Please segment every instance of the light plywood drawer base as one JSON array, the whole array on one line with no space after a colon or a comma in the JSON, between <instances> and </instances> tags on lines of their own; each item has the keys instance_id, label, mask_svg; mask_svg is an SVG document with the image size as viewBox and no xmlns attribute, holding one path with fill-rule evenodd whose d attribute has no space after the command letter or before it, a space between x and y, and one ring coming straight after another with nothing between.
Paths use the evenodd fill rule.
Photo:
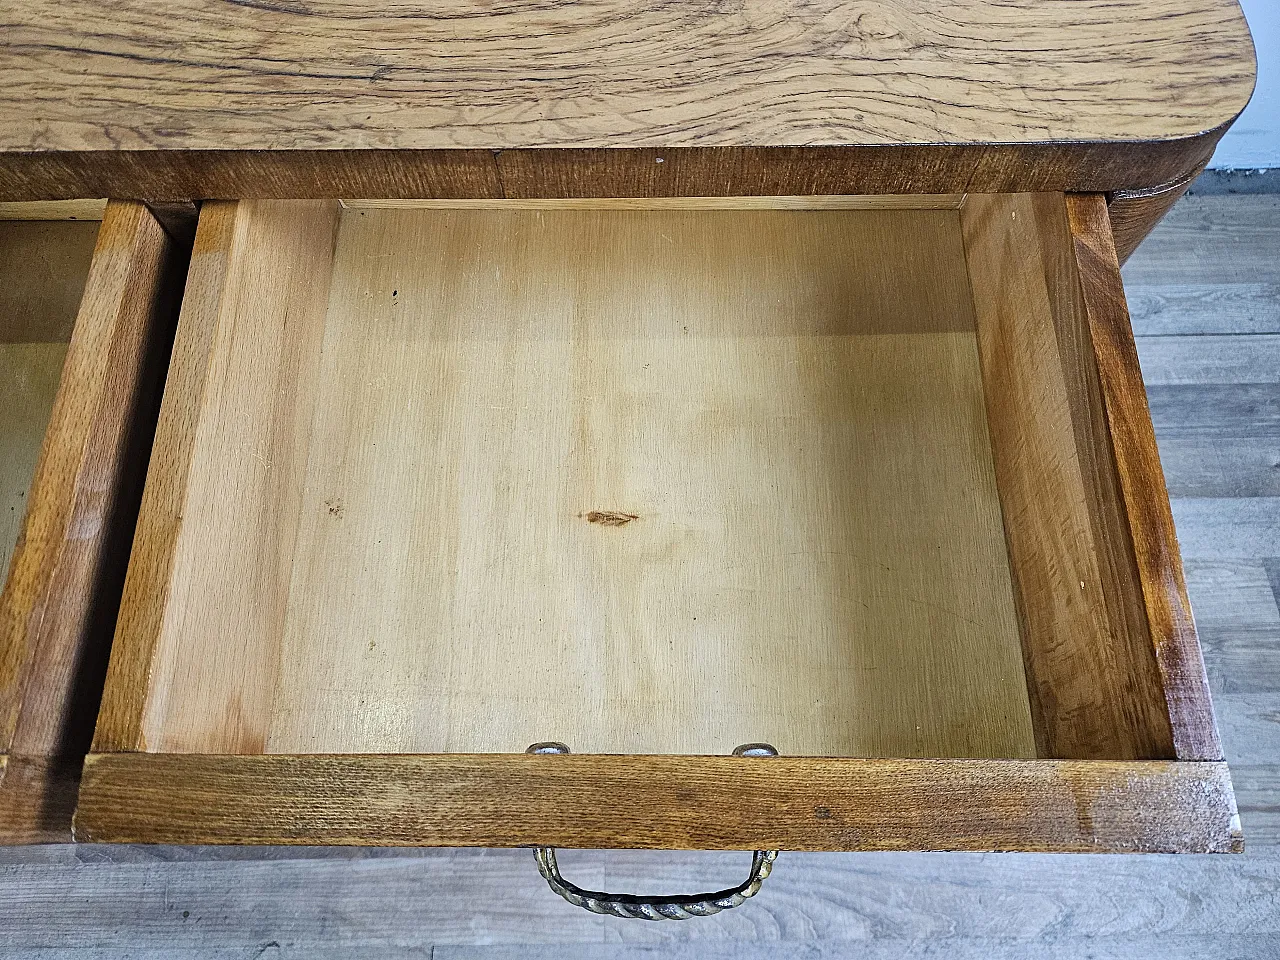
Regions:
<instances>
[{"instance_id":1,"label":"light plywood drawer base","mask_svg":"<svg viewBox=\"0 0 1280 960\"><path fill-rule=\"evenodd\" d=\"M111 841L619 846L829 849L1231 850L1241 842L1229 779L1221 757L1102 198L1047 194L899 199L368 203L245 201L204 205L94 743L77 812L77 838ZM770 742L781 758L726 756L746 742ZM568 743L574 756L523 755L541 740Z\"/></svg>"}]
</instances>

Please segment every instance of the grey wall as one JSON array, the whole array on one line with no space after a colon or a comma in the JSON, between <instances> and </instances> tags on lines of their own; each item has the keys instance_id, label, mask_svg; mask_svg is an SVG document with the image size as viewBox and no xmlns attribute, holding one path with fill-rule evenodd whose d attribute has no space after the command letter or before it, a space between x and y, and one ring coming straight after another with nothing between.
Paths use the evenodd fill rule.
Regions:
<instances>
[{"instance_id":1,"label":"grey wall","mask_svg":"<svg viewBox=\"0 0 1280 960\"><path fill-rule=\"evenodd\" d=\"M1210 168L1223 169L1280 168L1280 0L1239 0L1253 33L1258 63L1258 82L1252 101L1220 143L1210 164Z\"/></svg>"}]
</instances>

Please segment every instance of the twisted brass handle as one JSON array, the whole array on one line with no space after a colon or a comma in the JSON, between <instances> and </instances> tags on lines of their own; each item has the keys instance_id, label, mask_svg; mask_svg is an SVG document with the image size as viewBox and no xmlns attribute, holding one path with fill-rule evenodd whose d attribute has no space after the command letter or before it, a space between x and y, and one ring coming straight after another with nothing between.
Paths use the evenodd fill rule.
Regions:
<instances>
[{"instance_id":1,"label":"twisted brass handle","mask_svg":"<svg viewBox=\"0 0 1280 960\"><path fill-rule=\"evenodd\" d=\"M553 892L570 903L595 913L647 920L680 920L712 915L738 906L757 893L768 876L778 855L776 850L754 850L751 869L747 879L737 886L713 893L667 896L646 896L607 893L584 889L564 879L560 873L554 847L538 847L534 850L539 871ZM777 750L766 744L746 744L732 751L737 756L777 756ZM565 744L549 742L531 745L526 752L542 754L566 754L570 752Z\"/></svg>"}]
</instances>

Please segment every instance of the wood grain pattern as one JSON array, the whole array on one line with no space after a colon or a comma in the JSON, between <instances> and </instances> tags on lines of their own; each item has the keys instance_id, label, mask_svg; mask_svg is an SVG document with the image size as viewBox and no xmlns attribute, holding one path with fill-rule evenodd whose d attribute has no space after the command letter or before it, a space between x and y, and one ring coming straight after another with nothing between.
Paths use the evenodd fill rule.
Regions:
<instances>
[{"instance_id":1,"label":"wood grain pattern","mask_svg":"<svg viewBox=\"0 0 1280 960\"><path fill-rule=\"evenodd\" d=\"M1178 178L1208 161L1226 125L1193 140L1087 144L1001 145L822 146L757 148L581 149L538 151L400 150L181 151L0 152L0 196L23 200L110 193L140 195L152 202L184 202L194 199L270 199L351 197L395 199L496 199L910 194L948 194L978 192L1112 190Z\"/></svg>"},{"instance_id":2,"label":"wood grain pattern","mask_svg":"<svg viewBox=\"0 0 1280 960\"><path fill-rule=\"evenodd\" d=\"M1126 286L1187 285L1217 290L1238 289L1245 284L1259 284L1254 289L1266 295L1266 291L1279 285L1274 266L1280 259L1280 194L1230 197L1192 196L1183 198L1150 243L1145 243L1125 265ZM1226 322L1232 317L1215 309L1201 311L1201 323ZM1233 326L1225 331L1246 329ZM1212 332L1208 328L1190 332ZM1228 206L1218 201L1232 201Z\"/></svg>"},{"instance_id":3,"label":"wood grain pattern","mask_svg":"<svg viewBox=\"0 0 1280 960\"><path fill-rule=\"evenodd\" d=\"M230 19L193 0L102 5L89 0L34 0L10 12L0 55L0 194L16 198L99 195L178 199L219 197L631 195L882 192L891 179L909 192L1020 189L1113 189L1166 183L1196 167L1249 98L1256 69L1248 30L1235 0L1154 0L1120 5L1104 0L1065 3L904 0L870 5L853 0L825 0L799 7L781 0L756 0L732 9L664 3L640 6L617 0L567 5L544 0L498 10L476 0L438 11L407 8L391 16L350 0L312 6L243 4Z\"/></svg>"},{"instance_id":4,"label":"wood grain pattern","mask_svg":"<svg viewBox=\"0 0 1280 960\"><path fill-rule=\"evenodd\" d=\"M174 563L178 555L234 555L259 539L265 580L237 583L239 600L190 611L227 629L211 668L251 685L238 691L235 710L218 719L222 744L243 749L260 735L262 719L251 712L265 704L274 685L274 651L271 644L287 586L287 553L270 554L290 541L297 505L277 505L270 494L287 497L303 478L290 472L292 432L307 425L287 419L291 410L306 411L308 391L315 389L315 355L328 285L338 204L333 201L291 204L208 204L201 214L154 446L123 595L95 740L96 750L142 748L142 717L156 643L170 608L160 601L175 591L198 589ZM209 444L223 450L237 439L246 445L207 476L189 474L196 452ZM224 404L230 421L201 417L208 404ZM185 532L187 514L203 518L197 537ZM233 377L238 389L224 395L215 389ZM275 429L272 414L278 412L288 429ZM173 615L188 615L180 603L172 605Z\"/></svg>"},{"instance_id":5,"label":"wood grain pattern","mask_svg":"<svg viewBox=\"0 0 1280 960\"><path fill-rule=\"evenodd\" d=\"M1274 952L1245 953L1242 944L1280 937L1280 920L1274 908L1280 877L1280 858L1253 855L1200 857L898 853L869 854L785 853L760 895L741 908L686 924L632 923L595 915L549 897L526 849L192 848L80 845L13 851L24 858L0 872L0 930L14 960L75 950L66 960L117 960L122 953L145 960L244 960L257 954L272 960L345 960L357 952L402 960L449 956L456 946L508 944L522 959L613 960L610 950L630 944L644 960L953 960L1047 957L1056 960L1183 960L1207 956L1274 960ZM722 887L744 876L749 854L743 852L601 851L564 851L561 861L569 875L598 888L649 891ZM210 863L210 854L237 858Z\"/></svg>"},{"instance_id":6,"label":"wood grain pattern","mask_svg":"<svg viewBox=\"0 0 1280 960\"><path fill-rule=\"evenodd\" d=\"M788 754L1034 756L955 212L345 210L328 281L331 232L301 234L305 205L247 205L233 214L242 229L271 210L279 227L231 249L221 282L207 286L193 267L152 484L177 491L161 522L147 499L117 640L121 681L113 671L99 742L166 752L518 752L530 743L556 738L587 752L727 753L739 743L766 739ZM299 273L328 306L303 310L287 285L250 269L273 258L317 265ZM267 344L324 340L316 372L271 363ZM106 740L111 705L147 700L140 732ZM185 389L187 360L208 377L198 392ZM273 591L270 613L254 605L255 590ZM297 478L275 489L262 483L293 470ZM197 258L214 245L203 224Z\"/></svg>"},{"instance_id":7,"label":"wood grain pattern","mask_svg":"<svg viewBox=\"0 0 1280 960\"><path fill-rule=\"evenodd\" d=\"M1265 721L1275 717L1280 668L1274 652L1280 647L1280 562L1276 558L1280 527L1276 522L1280 480L1280 384L1251 381L1275 379L1250 349L1231 349L1231 340L1267 348L1260 335L1280 333L1280 196L1194 196L1183 198L1125 266L1125 284L1143 369L1171 385L1148 385L1148 394L1186 572L1188 592L1250 848L1257 852L1280 839L1279 775ZM1239 697L1250 701L1249 724L1232 715ZM1203 352L1195 348L1203 339L1211 348Z\"/></svg>"},{"instance_id":8,"label":"wood grain pattern","mask_svg":"<svg viewBox=\"0 0 1280 960\"><path fill-rule=\"evenodd\" d=\"M643 960L926 960L1051 958L1055 960L1190 960L1206 956L1273 960L1280 952L1280 764L1240 765L1234 735L1224 722L1223 737L1247 842L1243 856L1195 857L954 853L784 853L761 895L742 908L687 924L635 924L593 915L550 898L525 849L86 845L0 848L0 957L90 960L253 957L334 960L361 953L394 958L482 958ZM1142 332L1267 332L1259 325L1280 302L1260 291L1280 281L1280 262L1256 239L1267 224L1280 237L1280 217L1263 211L1269 197L1185 197L1125 267L1126 287L1140 350ZM1280 713L1280 562L1235 560L1222 554L1221 526L1180 517L1179 537L1200 542L1204 559L1185 558L1186 579L1214 692L1272 694L1272 717ZM1229 479L1245 443L1259 455L1280 451L1280 392L1254 384L1152 388L1155 420L1166 476L1213 473ZM724 887L744 877L749 854L743 852L570 850L560 856L567 876L592 887L648 893ZM1170 449L1166 437L1199 444Z\"/></svg>"},{"instance_id":9,"label":"wood grain pattern","mask_svg":"<svg viewBox=\"0 0 1280 960\"><path fill-rule=\"evenodd\" d=\"M1224 693L1280 693L1280 665L1272 654L1280 640L1280 608L1276 602L1280 590L1272 587L1265 563L1216 557L1210 560L1186 560L1186 574L1197 626L1214 696ZM1180 536L1202 537L1200 531L1193 527L1180 530ZM1230 762L1234 745L1231 737L1224 737Z\"/></svg>"},{"instance_id":10,"label":"wood grain pattern","mask_svg":"<svg viewBox=\"0 0 1280 960\"><path fill-rule=\"evenodd\" d=\"M137 496L159 372L167 345L166 320L172 321L175 256L163 232L140 204L110 205L101 226L31 490L21 533L0 599L0 743L12 758L77 762L88 746ZM53 778L47 785L54 792L62 781ZM42 804L60 803L51 793ZM17 780L0 790L19 788Z\"/></svg>"},{"instance_id":11,"label":"wood grain pattern","mask_svg":"<svg viewBox=\"0 0 1280 960\"><path fill-rule=\"evenodd\" d=\"M1280 334L1280 284L1242 282L1218 284L1183 282L1132 285L1126 279L1126 291L1135 337L1168 335L1227 334ZM1259 260L1268 255L1269 251L1254 248L1253 253ZM1277 234L1280 238L1280 218L1277 218Z\"/></svg>"},{"instance_id":12,"label":"wood grain pattern","mask_svg":"<svg viewBox=\"0 0 1280 960\"><path fill-rule=\"evenodd\" d=\"M1236 383L1263 384L1280 384L1280 334L1251 335L1244 334L1226 335L1199 334L1190 336L1166 336L1145 338L1138 351L1145 384L1153 386Z\"/></svg>"},{"instance_id":13,"label":"wood grain pattern","mask_svg":"<svg viewBox=\"0 0 1280 960\"><path fill-rule=\"evenodd\" d=\"M1098 381L1062 195L969 196L962 212L996 469L1021 620L1025 662L1043 756L1105 759L1172 758L1174 745L1152 649ZM1109 279L1119 285L1118 265Z\"/></svg>"},{"instance_id":14,"label":"wood grain pattern","mask_svg":"<svg viewBox=\"0 0 1280 960\"><path fill-rule=\"evenodd\" d=\"M1119 267L1104 204L1099 197L1070 196L1066 199L1081 292L1094 350L1145 607L1178 759L1221 760L1222 749L1215 723L1205 670L1186 589L1176 534L1119 273Z\"/></svg>"},{"instance_id":15,"label":"wood grain pattern","mask_svg":"<svg viewBox=\"0 0 1280 960\"><path fill-rule=\"evenodd\" d=\"M1254 497L1237 499L1203 500L1192 498L1179 500L1173 507L1173 517L1179 528L1186 527L1189 532L1179 538L1180 551L1188 557L1202 558L1211 555L1243 559L1265 560L1276 556L1275 544L1280 541L1280 498Z\"/></svg>"},{"instance_id":16,"label":"wood grain pattern","mask_svg":"<svg viewBox=\"0 0 1280 960\"><path fill-rule=\"evenodd\" d=\"M82 757L23 756L0 754L0 844L13 845L66 843L71 840L71 824L78 797L78 788L82 767Z\"/></svg>"},{"instance_id":17,"label":"wood grain pattern","mask_svg":"<svg viewBox=\"0 0 1280 960\"><path fill-rule=\"evenodd\" d=\"M185 248L190 248L193 243L198 221L199 203L192 201L150 201L146 203L148 210L175 243Z\"/></svg>"},{"instance_id":18,"label":"wood grain pattern","mask_svg":"<svg viewBox=\"0 0 1280 960\"><path fill-rule=\"evenodd\" d=\"M1225 763L934 760L930 761L793 758L448 755L444 756L266 756L152 755L124 753L88 757L74 827L79 841L210 843L291 843L596 847L824 850L961 850L1230 852L1242 848L1239 824Z\"/></svg>"},{"instance_id":19,"label":"wood grain pattern","mask_svg":"<svg viewBox=\"0 0 1280 960\"><path fill-rule=\"evenodd\" d=\"M353 199L340 201L343 209L366 210L463 209L504 210L854 210L879 210L960 209L964 199L964 194L886 194L882 195L674 197L552 198L516 199Z\"/></svg>"},{"instance_id":20,"label":"wood grain pattern","mask_svg":"<svg viewBox=\"0 0 1280 960\"><path fill-rule=\"evenodd\" d=\"M1144 239L1185 193L1204 169L1203 164L1169 183L1142 189L1129 189L1116 191L1109 195L1107 202L1109 219L1119 263L1124 264Z\"/></svg>"},{"instance_id":21,"label":"wood grain pattern","mask_svg":"<svg viewBox=\"0 0 1280 960\"><path fill-rule=\"evenodd\" d=\"M1158 424L1161 432L1182 438L1251 437L1261 440L1280 437L1280 388L1273 384L1252 384L1151 387L1148 393L1153 422Z\"/></svg>"},{"instance_id":22,"label":"wood grain pattern","mask_svg":"<svg viewBox=\"0 0 1280 960\"><path fill-rule=\"evenodd\" d=\"M442 944L433 948L430 960L656 960L786 960L799 956L807 960L846 960L853 955L865 960L1023 960L1031 952L1040 960L1079 960L1084 950L1089 960L1131 960L1152 955L1164 960L1195 960L1216 953L1238 960L1272 960L1280 948L1280 935L1255 935L1226 932L1221 935L1182 936L1153 934L1143 937L1101 937L1086 945L1083 937L1062 941L1033 938L953 938L935 936L924 939L853 937L848 940L818 939L807 942L691 942L677 942L668 947L632 944L599 943L531 945L523 943L503 946ZM329 954L321 947L301 950L296 956L315 955L317 960L333 960L339 953ZM390 960L420 960L412 947L389 954ZM131 960L169 960L160 954L131 954ZM72 954L55 960L99 960ZM293 958L290 951L279 956ZM319 948L320 954L307 953Z\"/></svg>"},{"instance_id":23,"label":"wood grain pattern","mask_svg":"<svg viewBox=\"0 0 1280 960\"><path fill-rule=\"evenodd\" d=\"M1064 941L1047 938L958 938L939 935L921 939L901 937L852 937L846 940L827 938L799 942L735 941L710 943L701 939L661 946L652 944L610 943L480 945L441 944L433 947L429 960L656 960L790 960L798 956L808 960L844 960L855 955L861 960L1024 960L1030 953L1043 960L1121 960L1155 956L1163 960L1197 960L1215 954L1238 960L1272 960L1280 950L1280 935L1263 934L1253 935L1230 931L1217 936L1151 935L1140 937L1102 935L1086 945L1084 937ZM378 950L388 960L420 960L422 954L413 947ZM342 954L309 945L295 955L333 960ZM130 953L130 960L170 960L161 953ZM100 960L96 957L72 953L54 960ZM280 957L296 956L287 948ZM206 960L223 960L213 955Z\"/></svg>"},{"instance_id":24,"label":"wood grain pattern","mask_svg":"<svg viewBox=\"0 0 1280 960\"><path fill-rule=\"evenodd\" d=\"M1162 436L1158 435L1166 483L1171 498L1188 497L1219 498L1280 497L1280 445L1258 438L1225 436L1221 438Z\"/></svg>"},{"instance_id":25,"label":"wood grain pattern","mask_svg":"<svg viewBox=\"0 0 1280 960\"><path fill-rule=\"evenodd\" d=\"M584 756L582 790L595 777L630 800L644 777L658 778L653 809L682 818L686 845L778 843L793 848L1231 849L1234 812L1224 766L1107 761L1173 756L1181 747L1172 729L1110 430L1118 411L1107 394L1066 200L1052 196L971 197L956 211L374 209L303 203L211 205L196 245L211 256L188 294L164 435L178 457L161 459L157 514L138 534L142 564L122 621L98 742L136 755L103 753L81 808L84 835L110 839L437 843L575 843L545 812L506 802L505 788L533 803L540 788L519 782L524 742L555 737L596 752L721 752L738 731L784 731L815 688L822 720L783 750L842 753L841 760L795 760L787 785L754 784L755 771L705 756ZM684 625L686 592L716 579L715 556L765 556L773 566L752 584L761 609L793 610L764 591L796 581L771 553L786 531L737 544L716 524L700 529L713 562L693 556L699 579L660 580L641 617L619 603L628 630L659 622L670 647L639 643L601 661L602 644L566 647L563 610L588 611L668 561L650 530L666 501L642 502L654 480L619 454L574 467L582 451L638 449L673 477L704 448L735 463L727 438L752 437L761 408L743 386L766 381L772 410L799 394L827 436L806 439L804 418L786 417L803 459L766 429L728 486L706 471L675 485L703 520L739 486L751 502L728 512L745 529L780 477L813 476L814 456L840 435L827 411L868 405L860 436L893 410L894 449L914 452L883 495L866 453L831 461L892 535L873 549L830 549L798 513L789 527L840 560L842 590L879 575L863 556L884 560L896 585L932 556L903 540L902 502L918 523L950 488L927 465L973 462L951 455L921 457L905 397L875 385L910 381L892 360L904 344L926 420L941 422L933 394L952 377L978 384L965 280L971 281L989 407L962 422L991 422L994 451L979 432L963 441L977 461L997 463L1008 538L1046 750L1090 759L1088 763L893 761L858 767L858 736L937 736L899 720L920 652L887 666L846 705L805 673L802 630L779 659L776 636L731 624L736 668L714 676L715 701L671 711L718 627ZM575 569L555 552L561 526L611 564L564 608L551 601ZM636 846L642 829L590 813L604 792L573 802L578 843ZM706 812L748 807L759 797L774 833L725 833ZM405 808L415 777L485 806L468 821L440 798ZM880 838L849 797L802 808L841 782L889 824ZM958 798L984 805L999 827L960 803L961 824L918 819ZM989 715L943 726L945 737L984 735L1006 721ZM911 631L848 630L863 657L886 635L899 647ZM796 497L830 537L836 513L808 489ZM575 498L539 486L563 473L591 480ZM577 447L548 445L564 421L586 430ZM838 670L851 654L847 640L811 659ZM797 369L764 377L782 347ZM1095 797L1118 798L1100 834ZM1003 570L999 543L972 567ZM824 369L858 388L826 394ZM590 401L583 415L562 403L578 387ZM972 505L945 511L949 528L975 515ZM749 682L756 661L766 664L773 688ZM823 358L808 358L794 339L817 338ZM721 406L733 414L734 432L714 428ZM969 492L989 484L978 473L955 486ZM770 488L747 486L765 461ZM783 281L798 264L804 297ZM724 783L723 794L705 793L698 777ZM647 845L680 845L652 828ZM547 509L568 525L534 522ZM953 588L929 571L931 589ZM796 610L823 608L802 595Z\"/></svg>"},{"instance_id":26,"label":"wood grain pattern","mask_svg":"<svg viewBox=\"0 0 1280 960\"><path fill-rule=\"evenodd\" d=\"M26 202L18 201L0 202L0 220L25 220L42 221L77 220L100 221L104 214L107 201L103 199L76 199L74 200L53 200Z\"/></svg>"}]
</instances>

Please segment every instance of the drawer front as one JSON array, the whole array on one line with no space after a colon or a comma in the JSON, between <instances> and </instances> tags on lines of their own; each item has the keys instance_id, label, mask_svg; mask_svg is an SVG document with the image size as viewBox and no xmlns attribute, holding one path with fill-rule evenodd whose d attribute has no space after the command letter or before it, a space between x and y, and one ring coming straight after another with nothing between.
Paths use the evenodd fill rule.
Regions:
<instances>
[{"instance_id":1,"label":"drawer front","mask_svg":"<svg viewBox=\"0 0 1280 960\"><path fill-rule=\"evenodd\" d=\"M786 849L1232 850L1240 843L1102 197L1044 194L953 197L617 201L227 202L203 207L95 738L76 816L76 837L93 841L622 846ZM736 745L770 742L783 756L728 756ZM545 740L568 743L572 756L522 752Z\"/></svg>"},{"instance_id":2,"label":"drawer front","mask_svg":"<svg viewBox=\"0 0 1280 960\"><path fill-rule=\"evenodd\" d=\"M0 433L3 493L0 559L6 572L0 609L0 843L69 839L80 769L90 741L108 655L185 267L185 256L142 204L77 201L0 205L0 362Z\"/></svg>"}]
</instances>

